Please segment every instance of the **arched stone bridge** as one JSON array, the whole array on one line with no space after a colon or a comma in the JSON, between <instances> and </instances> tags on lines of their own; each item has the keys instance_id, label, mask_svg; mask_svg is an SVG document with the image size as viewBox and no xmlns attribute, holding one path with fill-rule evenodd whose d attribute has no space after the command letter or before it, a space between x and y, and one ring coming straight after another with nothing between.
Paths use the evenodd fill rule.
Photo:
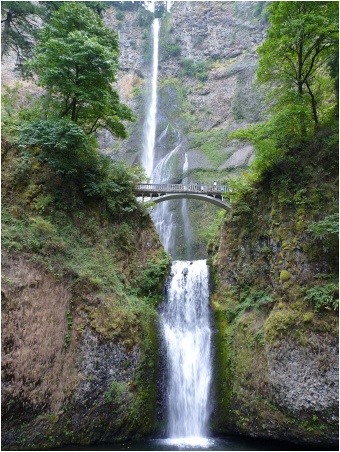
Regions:
<instances>
[{"instance_id":1,"label":"arched stone bridge","mask_svg":"<svg viewBox=\"0 0 340 452\"><path fill-rule=\"evenodd\" d=\"M152 202L157 203L169 200L186 198L200 200L212 203L226 210L230 210L230 204L225 200L227 192L230 191L226 185L218 185L182 184L138 184L135 189L135 194L139 197L143 198L148 197Z\"/></svg>"}]
</instances>

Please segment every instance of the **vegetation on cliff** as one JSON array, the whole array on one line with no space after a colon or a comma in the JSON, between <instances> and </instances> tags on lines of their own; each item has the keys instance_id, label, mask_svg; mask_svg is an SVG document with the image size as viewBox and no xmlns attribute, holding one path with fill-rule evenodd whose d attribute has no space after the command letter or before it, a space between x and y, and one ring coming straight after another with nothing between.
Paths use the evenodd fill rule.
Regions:
<instances>
[{"instance_id":1,"label":"vegetation on cliff","mask_svg":"<svg viewBox=\"0 0 340 452\"><path fill-rule=\"evenodd\" d=\"M259 436L288 439L295 442L334 444L338 439L338 237L338 159L337 74L333 67L337 54L338 5L332 2L274 2L268 7L270 27L267 40L259 49L260 58L258 78L267 84L269 94L267 120L258 126L236 132L231 136L252 141L255 147L255 158L249 169L229 183L233 189L231 196L232 210L226 216L216 255L212 257L216 286L212 299L216 321L219 327L216 353L218 388L216 431L234 431ZM298 66L302 60L307 67Z\"/></svg>"},{"instance_id":2,"label":"vegetation on cliff","mask_svg":"<svg viewBox=\"0 0 340 452\"><path fill-rule=\"evenodd\" d=\"M2 186L2 311L3 315L2 344L3 385L2 396L2 448L47 448L72 442L81 443L146 435L154 429L157 368L156 306L162 297L163 284L169 268L169 261L147 212L137 201L133 191L136 183L145 177L139 165L133 168L104 156L99 151L94 131L99 127L106 127L118 137L126 136L124 121L132 118L131 111L121 103L111 85L116 76L118 48L116 34L104 26L98 16L80 2L65 2L49 19L37 36L41 38L27 67L35 70L45 91L37 99L24 98L20 84L5 89L3 95Z\"/></svg>"}]
</instances>

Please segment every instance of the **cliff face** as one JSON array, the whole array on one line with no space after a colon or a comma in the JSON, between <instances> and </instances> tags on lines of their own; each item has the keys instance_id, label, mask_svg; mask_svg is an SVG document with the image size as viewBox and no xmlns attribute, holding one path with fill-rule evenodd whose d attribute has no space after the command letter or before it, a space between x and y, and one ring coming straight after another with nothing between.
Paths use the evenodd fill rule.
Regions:
<instances>
[{"instance_id":1,"label":"cliff face","mask_svg":"<svg viewBox=\"0 0 340 452\"><path fill-rule=\"evenodd\" d=\"M153 432L156 424L155 412L156 396L158 349L156 330L157 316L156 311L149 308L149 313L143 314L131 310L122 315L114 305L93 294L91 290L75 299L67 282L58 281L24 259L9 257L3 257L3 269L2 300L3 304L2 353L2 449L43 448L72 443L82 444L96 441L119 440L148 435Z\"/></svg>"},{"instance_id":2,"label":"cliff face","mask_svg":"<svg viewBox=\"0 0 340 452\"><path fill-rule=\"evenodd\" d=\"M174 2L170 11L161 18L158 77L157 136L159 144L169 152L173 147L174 138L187 136L181 148L179 160L184 163L184 152L188 153L189 169L209 166L216 170L220 166L192 142L195 135L201 132L225 130L226 136L213 151L221 156L222 162L226 167L233 166L220 154L233 154L241 145L234 140L231 144L227 139L227 133L242 126L258 121L261 115L261 93L254 83L257 60L256 49L265 37L266 23L261 17L263 5L250 2L235 3L231 2ZM135 112L143 114L138 116L137 123L130 128L130 136L128 140L110 147L107 140L103 142L103 148L108 152L115 152L114 146L123 150L124 154L128 154L131 162L138 159L141 152L141 139L144 120L143 113L146 107L144 103L149 87L152 51L151 20L143 22L141 18L143 9L135 11L124 11L124 18L118 21L116 9L110 7L105 16L106 24L118 30L121 54L120 58L121 70L118 85L122 98ZM242 163L246 164L249 157L248 149ZM164 136L164 132L167 127L169 136ZM197 164L197 159L202 161L201 165ZM159 139L166 141L160 143Z\"/></svg>"},{"instance_id":3,"label":"cliff face","mask_svg":"<svg viewBox=\"0 0 340 452\"><path fill-rule=\"evenodd\" d=\"M54 178L45 165L31 157L23 163L20 152L4 141L2 149L2 417L2 450L45 449L72 443L85 444L97 441L130 439L152 434L157 426L156 400L158 377L157 303L161 301L164 282L169 268L169 261L149 216L141 211L130 212L123 222L109 218L99 202L82 204L80 197L71 209L59 199L52 202L55 192L47 190L46 181Z\"/></svg>"},{"instance_id":4,"label":"cliff face","mask_svg":"<svg viewBox=\"0 0 340 452\"><path fill-rule=\"evenodd\" d=\"M252 157L253 147L228 138L229 132L260 121L263 96L261 88L254 83L258 57L255 50L265 37L266 23L263 2L174 2L170 11L162 15L159 39L159 52L156 143L155 150L155 165L167 154L176 148L169 167L170 182L178 183L185 181L211 184L215 180L225 185L231 175L247 166ZM106 133L101 136L102 150L116 158L124 158L132 164L140 160L143 147L143 129L150 91L152 49L151 18L147 19L146 10L124 11L120 19L116 9L110 7L105 16L105 23L119 31L121 72L118 78L118 89L124 102L128 104L137 115L137 123L128 126L129 138L125 141L115 141ZM176 244L174 254L175 258L202 258L206 256L207 237L201 232L209 227L219 212L216 207L193 201L188 204L187 213L191 226L192 242L190 255L185 254L186 243L182 233L186 221L180 214L182 201L172 201L167 204L176 218L176 227L173 232ZM188 167L187 171L182 173L186 158Z\"/></svg>"},{"instance_id":5,"label":"cliff face","mask_svg":"<svg viewBox=\"0 0 340 452\"><path fill-rule=\"evenodd\" d=\"M51 447L71 443L81 444L109 440L114 441L149 435L153 432L157 423L155 410L158 361L157 316L156 310L150 307L142 313L138 309L117 307L114 294L110 301L95 292L90 282L77 290L70 288L70 281L58 280L47 272L27 259L15 255L10 257L5 253L2 257L3 272L2 293L3 314L2 323L2 448L14 450Z\"/></svg>"},{"instance_id":6,"label":"cliff face","mask_svg":"<svg viewBox=\"0 0 340 452\"><path fill-rule=\"evenodd\" d=\"M309 444L335 445L338 440L338 352L338 311L329 300L336 299L336 281L338 272L337 239L329 243L312 238L306 226L319 217L322 208L322 218L334 210L337 197L336 170L334 165L334 184L329 181L329 170L320 170L318 184L313 181L306 185L306 198L298 200L292 193L290 200L284 187L259 188L248 213L236 212L228 214L221 233L218 252L211 260L216 285L212 298L215 322L218 328L216 339L215 372L217 384L215 390L215 412L212 417L215 431L221 433L236 433ZM329 282L334 280L335 284L326 301L324 295L331 286ZM320 195L315 195L319 189L322 193L322 205ZM321 176L327 172L326 181ZM309 293L317 294L310 298ZM328 168L332 168L331 159Z\"/></svg>"}]
</instances>

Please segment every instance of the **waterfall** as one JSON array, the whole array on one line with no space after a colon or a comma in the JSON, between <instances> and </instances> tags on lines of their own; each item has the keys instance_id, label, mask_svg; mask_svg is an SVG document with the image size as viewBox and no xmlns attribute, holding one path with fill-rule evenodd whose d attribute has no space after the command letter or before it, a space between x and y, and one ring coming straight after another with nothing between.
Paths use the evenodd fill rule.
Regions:
<instances>
[{"instance_id":1,"label":"waterfall","mask_svg":"<svg viewBox=\"0 0 340 452\"><path fill-rule=\"evenodd\" d=\"M174 239L174 230L175 220L173 211L169 211L169 202L163 202L155 207L152 213L152 217L164 247L169 254L173 254L175 246ZM172 167L174 158L181 146L181 141L175 148L159 161L153 172L153 183L165 183L169 182L172 175Z\"/></svg>"},{"instance_id":2,"label":"waterfall","mask_svg":"<svg viewBox=\"0 0 340 452\"><path fill-rule=\"evenodd\" d=\"M196 261L175 261L172 265L171 275L167 283L167 296L162 303L161 318L161 326L167 351L168 375L168 430L169 438L165 441L170 442L201 445L209 442L206 437L209 412L208 406L211 375L211 335L209 305L209 279L208 268L204 259ZM141 161L152 183L166 183L171 181L178 153L183 143L179 133L176 146L155 164L157 87L158 49L159 20L155 18L152 29L153 35L152 85L151 98L144 128L144 141ZM174 235L176 224L174 211L170 209L169 201L159 203L152 213L152 217L164 247L171 254L175 250ZM190 254L189 246L190 238L190 229L186 200L182 204L181 212L185 227L183 232L188 249L186 255ZM184 181L188 168L188 157L186 153L182 170ZM167 134L168 126L157 139L158 144Z\"/></svg>"},{"instance_id":3,"label":"waterfall","mask_svg":"<svg viewBox=\"0 0 340 452\"><path fill-rule=\"evenodd\" d=\"M146 121L144 125L144 132L142 156L141 160L148 177L152 176L154 157L154 150L156 131L157 94L157 87L158 65L158 46L159 24L159 19L154 19L152 27L153 39L153 47L152 70L151 99L147 114Z\"/></svg>"},{"instance_id":4,"label":"waterfall","mask_svg":"<svg viewBox=\"0 0 340 452\"><path fill-rule=\"evenodd\" d=\"M207 436L209 390L211 377L211 331L210 327L208 271L205 259L196 261L174 261L167 291L167 296L162 313L162 325L167 351L169 370L168 404L169 436L170 440L193 443Z\"/></svg>"},{"instance_id":5,"label":"waterfall","mask_svg":"<svg viewBox=\"0 0 340 452\"><path fill-rule=\"evenodd\" d=\"M187 199L183 199L181 202L181 211L183 227L183 231L184 243L187 243L185 257L190 259L191 251L192 235L191 231L191 227L188 214L189 212ZM188 178L186 176L189 166L187 153L185 153L185 159L182 171L183 175L182 184L189 184Z\"/></svg>"}]
</instances>

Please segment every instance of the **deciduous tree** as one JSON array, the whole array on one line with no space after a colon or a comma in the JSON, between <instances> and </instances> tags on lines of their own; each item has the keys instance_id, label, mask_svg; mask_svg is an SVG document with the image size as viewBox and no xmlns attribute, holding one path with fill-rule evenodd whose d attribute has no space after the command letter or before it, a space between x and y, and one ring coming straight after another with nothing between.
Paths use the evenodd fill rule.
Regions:
<instances>
[{"instance_id":1,"label":"deciduous tree","mask_svg":"<svg viewBox=\"0 0 340 452\"><path fill-rule=\"evenodd\" d=\"M257 74L260 82L272 82L279 85L281 92L292 90L297 92L300 97L308 96L312 115L315 124L319 123L318 106L318 91L325 82L321 80L329 71L329 64L337 53L338 39L338 2L320 2L281 1L272 2L268 8L270 27L268 31L268 37L258 50L260 55L259 68ZM280 97L277 90L276 96Z\"/></svg>"},{"instance_id":2,"label":"deciduous tree","mask_svg":"<svg viewBox=\"0 0 340 452\"><path fill-rule=\"evenodd\" d=\"M118 94L112 85L116 80L119 52L117 35L115 31L105 26L98 15L81 3L75 2L65 2L61 8L54 12L49 23L39 33L39 42L36 47L34 57L29 66L38 76L38 84L45 89L50 99L50 106L48 114L68 118L79 125L88 133L92 133L101 128L109 129L114 135L122 138L126 137L126 131L122 121L127 120L133 120L133 115L130 109L120 102Z\"/></svg>"}]
</instances>

